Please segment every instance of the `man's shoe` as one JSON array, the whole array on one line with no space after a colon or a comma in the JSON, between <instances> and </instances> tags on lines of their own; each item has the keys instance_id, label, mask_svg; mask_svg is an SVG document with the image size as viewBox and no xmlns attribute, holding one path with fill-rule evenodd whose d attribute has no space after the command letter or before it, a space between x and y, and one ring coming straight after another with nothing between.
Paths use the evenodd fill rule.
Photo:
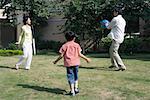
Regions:
<instances>
[{"instance_id":1,"label":"man's shoe","mask_svg":"<svg viewBox=\"0 0 150 100\"><path fill-rule=\"evenodd\" d=\"M117 71L122 71L127 70L123 68L119 68L119 69L114 70Z\"/></svg>"},{"instance_id":2,"label":"man's shoe","mask_svg":"<svg viewBox=\"0 0 150 100\"><path fill-rule=\"evenodd\" d=\"M122 71L126 70L126 67L124 66L119 66L119 67L121 70Z\"/></svg>"},{"instance_id":3,"label":"man's shoe","mask_svg":"<svg viewBox=\"0 0 150 100\"><path fill-rule=\"evenodd\" d=\"M109 67L109 68L113 68L116 67L112 65L110 66Z\"/></svg>"},{"instance_id":4,"label":"man's shoe","mask_svg":"<svg viewBox=\"0 0 150 100\"><path fill-rule=\"evenodd\" d=\"M67 94L65 95L75 96L75 91L73 94L71 91Z\"/></svg>"},{"instance_id":5,"label":"man's shoe","mask_svg":"<svg viewBox=\"0 0 150 100\"><path fill-rule=\"evenodd\" d=\"M114 71L121 71L123 69L117 69Z\"/></svg>"},{"instance_id":6,"label":"man's shoe","mask_svg":"<svg viewBox=\"0 0 150 100\"><path fill-rule=\"evenodd\" d=\"M25 68L25 70L29 70L31 69Z\"/></svg>"},{"instance_id":7,"label":"man's shoe","mask_svg":"<svg viewBox=\"0 0 150 100\"><path fill-rule=\"evenodd\" d=\"M123 69L122 67L121 71L125 71L127 69Z\"/></svg>"},{"instance_id":8,"label":"man's shoe","mask_svg":"<svg viewBox=\"0 0 150 100\"><path fill-rule=\"evenodd\" d=\"M30 67L25 67L25 70L30 70Z\"/></svg>"}]
</instances>

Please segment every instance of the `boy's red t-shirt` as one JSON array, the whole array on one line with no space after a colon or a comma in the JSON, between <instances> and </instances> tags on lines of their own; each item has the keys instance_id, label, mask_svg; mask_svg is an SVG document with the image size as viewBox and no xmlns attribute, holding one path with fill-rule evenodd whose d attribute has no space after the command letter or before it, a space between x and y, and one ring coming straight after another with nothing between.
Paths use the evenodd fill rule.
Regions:
<instances>
[{"instance_id":1,"label":"boy's red t-shirt","mask_svg":"<svg viewBox=\"0 0 150 100\"><path fill-rule=\"evenodd\" d=\"M82 50L79 44L73 41L69 41L67 42L60 48L59 52L62 54L64 54L64 66L68 67L73 66L80 65L80 58L79 54Z\"/></svg>"}]
</instances>

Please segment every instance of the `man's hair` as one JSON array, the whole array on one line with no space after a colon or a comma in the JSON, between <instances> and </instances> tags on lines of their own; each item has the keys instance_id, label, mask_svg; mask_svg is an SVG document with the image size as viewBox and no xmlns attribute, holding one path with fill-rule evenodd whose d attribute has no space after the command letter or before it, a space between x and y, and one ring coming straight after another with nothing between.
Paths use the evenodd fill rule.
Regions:
<instances>
[{"instance_id":1,"label":"man's hair","mask_svg":"<svg viewBox=\"0 0 150 100\"><path fill-rule=\"evenodd\" d=\"M73 32L71 31L69 31L65 33L65 37L67 41L71 41L76 37L78 36Z\"/></svg>"},{"instance_id":2,"label":"man's hair","mask_svg":"<svg viewBox=\"0 0 150 100\"><path fill-rule=\"evenodd\" d=\"M25 26L29 17L30 18L29 16L28 16L23 16L23 22Z\"/></svg>"},{"instance_id":3,"label":"man's hair","mask_svg":"<svg viewBox=\"0 0 150 100\"><path fill-rule=\"evenodd\" d=\"M122 15L122 9L117 7L112 10L116 12L121 15Z\"/></svg>"}]
</instances>

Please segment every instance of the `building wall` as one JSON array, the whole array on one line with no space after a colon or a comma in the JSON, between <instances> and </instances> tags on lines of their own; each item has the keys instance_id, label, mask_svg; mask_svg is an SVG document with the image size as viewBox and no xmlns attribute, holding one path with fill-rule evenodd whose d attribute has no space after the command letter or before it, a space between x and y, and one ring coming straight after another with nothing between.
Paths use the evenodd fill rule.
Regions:
<instances>
[{"instance_id":1,"label":"building wall","mask_svg":"<svg viewBox=\"0 0 150 100\"><path fill-rule=\"evenodd\" d=\"M63 30L60 30L62 24L63 25L64 25L66 20L61 18L55 18L57 17L53 18L50 18L48 21L48 25L45 27L41 29L42 36L41 39L42 40L48 41L46 40L51 41L52 40L53 41L57 41L64 42L65 41L64 34L63 32L62 34Z\"/></svg>"},{"instance_id":2,"label":"building wall","mask_svg":"<svg viewBox=\"0 0 150 100\"><path fill-rule=\"evenodd\" d=\"M139 20L140 25L139 23L139 26L140 32L142 36L150 36L150 27L148 27L146 26L149 24L150 26L150 20L144 21L141 17ZM146 30L145 27L147 27Z\"/></svg>"},{"instance_id":3,"label":"building wall","mask_svg":"<svg viewBox=\"0 0 150 100\"><path fill-rule=\"evenodd\" d=\"M9 24L12 24L8 22L10 21L5 18L7 18L5 14L5 16L3 16L3 9L0 9L0 47L4 47L8 46L9 43L13 43L17 41L20 33L21 33L21 28L23 24L22 22L23 18L23 12L21 11L16 11L17 17L16 15L17 19L17 26L13 26Z\"/></svg>"},{"instance_id":4,"label":"building wall","mask_svg":"<svg viewBox=\"0 0 150 100\"><path fill-rule=\"evenodd\" d=\"M15 30L16 32L15 28L16 30L16 28L8 24L6 24L6 21L8 20L0 20L0 24L1 22L0 27L0 38L1 46L4 47L8 46L9 43L15 42L16 38Z\"/></svg>"},{"instance_id":5,"label":"building wall","mask_svg":"<svg viewBox=\"0 0 150 100\"><path fill-rule=\"evenodd\" d=\"M1 25L1 21L0 23L0 49L2 47L1 40L1 29L2 31Z\"/></svg>"}]
</instances>

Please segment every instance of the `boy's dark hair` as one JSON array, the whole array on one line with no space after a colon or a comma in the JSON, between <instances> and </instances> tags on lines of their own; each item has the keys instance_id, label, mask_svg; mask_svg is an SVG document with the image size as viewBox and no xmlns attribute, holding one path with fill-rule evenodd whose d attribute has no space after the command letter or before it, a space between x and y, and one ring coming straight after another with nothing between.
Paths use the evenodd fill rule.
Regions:
<instances>
[{"instance_id":1,"label":"boy's dark hair","mask_svg":"<svg viewBox=\"0 0 150 100\"><path fill-rule=\"evenodd\" d=\"M116 7L112 10L118 13L118 15L122 15L122 9L117 7Z\"/></svg>"},{"instance_id":2,"label":"boy's dark hair","mask_svg":"<svg viewBox=\"0 0 150 100\"><path fill-rule=\"evenodd\" d=\"M67 41L71 41L76 37L78 36L74 33L75 32L70 31L65 33L65 37Z\"/></svg>"},{"instance_id":3,"label":"boy's dark hair","mask_svg":"<svg viewBox=\"0 0 150 100\"><path fill-rule=\"evenodd\" d=\"M29 16L28 16L23 16L23 22L25 26L26 24L26 23L29 17L30 18Z\"/></svg>"}]
</instances>

